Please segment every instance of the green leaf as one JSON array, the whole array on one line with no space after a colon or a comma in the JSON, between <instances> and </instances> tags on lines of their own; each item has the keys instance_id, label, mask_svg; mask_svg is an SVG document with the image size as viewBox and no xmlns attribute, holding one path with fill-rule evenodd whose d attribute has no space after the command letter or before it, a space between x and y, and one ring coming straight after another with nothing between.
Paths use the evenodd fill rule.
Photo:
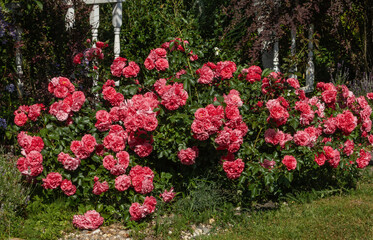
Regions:
<instances>
[{"instance_id":1,"label":"green leaf","mask_svg":"<svg viewBox=\"0 0 373 240\"><path fill-rule=\"evenodd\" d=\"M43 4L39 1L35 0L35 2L40 10L43 10Z\"/></svg>"}]
</instances>

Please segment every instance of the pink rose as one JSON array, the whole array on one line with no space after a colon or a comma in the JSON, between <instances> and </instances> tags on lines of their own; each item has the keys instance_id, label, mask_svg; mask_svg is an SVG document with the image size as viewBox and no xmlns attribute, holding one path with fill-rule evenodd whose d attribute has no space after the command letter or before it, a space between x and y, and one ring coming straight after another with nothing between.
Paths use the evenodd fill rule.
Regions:
<instances>
[{"instance_id":1,"label":"pink rose","mask_svg":"<svg viewBox=\"0 0 373 240\"><path fill-rule=\"evenodd\" d=\"M296 160L293 156L287 155L285 155L282 161L282 163L286 166L288 171L293 170L295 169L297 165L297 161Z\"/></svg>"},{"instance_id":2,"label":"pink rose","mask_svg":"<svg viewBox=\"0 0 373 240\"><path fill-rule=\"evenodd\" d=\"M242 159L237 159L234 161L225 161L223 164L223 168L226 173L228 178L231 179L235 179L239 178L243 170L245 165Z\"/></svg>"},{"instance_id":3,"label":"pink rose","mask_svg":"<svg viewBox=\"0 0 373 240\"><path fill-rule=\"evenodd\" d=\"M128 189L131 185L131 178L129 176L125 175L120 175L122 176L118 176L115 180L115 188L119 191L124 191Z\"/></svg>"},{"instance_id":4,"label":"pink rose","mask_svg":"<svg viewBox=\"0 0 373 240\"><path fill-rule=\"evenodd\" d=\"M57 172L50 172L45 179L41 179L43 180L43 182L42 186L46 189L54 189L61 185L62 179L62 175Z\"/></svg>"}]
</instances>

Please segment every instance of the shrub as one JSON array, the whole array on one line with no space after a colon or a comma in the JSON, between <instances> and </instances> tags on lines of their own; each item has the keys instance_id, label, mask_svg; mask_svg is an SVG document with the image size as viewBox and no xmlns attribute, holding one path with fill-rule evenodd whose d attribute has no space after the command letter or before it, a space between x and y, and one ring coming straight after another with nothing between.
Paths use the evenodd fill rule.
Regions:
<instances>
[{"instance_id":1,"label":"shrub","mask_svg":"<svg viewBox=\"0 0 373 240\"><path fill-rule=\"evenodd\" d=\"M230 61L200 64L195 51L191 50L188 41L176 38L152 50L142 63L134 63L130 59L118 58L112 63L110 73L107 67L99 65L103 50L99 48L89 49L83 53L84 65L100 81L94 89L97 97L87 98L65 77L52 78L47 90L55 97L48 110L33 115L33 120L29 120L30 108L22 105L15 114L24 114L27 120L15 123L33 132L20 132L17 137L23 157L18 158L17 167L28 179L37 179L39 193L46 200L52 200L64 194L67 202L72 206L78 206L81 214L94 209L107 220L118 218L129 219L140 220L154 211L156 201L162 201L159 195L174 186L175 192L184 191L191 180L200 178L208 172L212 173L211 178L225 189L234 188L242 203L282 196L293 189L320 189L331 186L350 187L359 176L357 170L369 164L372 138L371 132L371 119L370 94L356 98L345 85L337 86L330 83L318 83L316 93L312 98L307 97L296 79L286 77L282 74L260 69L257 65L245 68ZM13 131L19 131L20 127L14 127ZM114 83L120 81L119 87Z\"/></svg>"}]
</instances>

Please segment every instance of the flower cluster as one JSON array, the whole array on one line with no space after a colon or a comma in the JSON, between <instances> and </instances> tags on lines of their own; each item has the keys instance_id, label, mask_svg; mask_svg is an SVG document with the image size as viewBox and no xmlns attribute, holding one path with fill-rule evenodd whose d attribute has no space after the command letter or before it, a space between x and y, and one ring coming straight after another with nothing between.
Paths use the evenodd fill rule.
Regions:
<instances>
[{"instance_id":1,"label":"flower cluster","mask_svg":"<svg viewBox=\"0 0 373 240\"><path fill-rule=\"evenodd\" d=\"M247 68L246 68L242 70L240 76L239 74L239 78L244 78L250 83L258 82L262 80L261 79L262 69L259 67L254 65Z\"/></svg>"},{"instance_id":2,"label":"flower cluster","mask_svg":"<svg viewBox=\"0 0 373 240\"><path fill-rule=\"evenodd\" d=\"M222 118L223 120L224 118L224 108L220 105L216 107L212 104L210 104L204 108L200 108L194 113L195 118L191 126L192 131L194 135L192 136L195 138L202 141L208 139L210 135L212 135L218 132L223 124Z\"/></svg>"},{"instance_id":3,"label":"flower cluster","mask_svg":"<svg viewBox=\"0 0 373 240\"><path fill-rule=\"evenodd\" d=\"M231 153L237 152L243 142L243 138L246 134L248 130L247 125L242 121L242 117L240 114L238 107L242 106L242 102L238 91L233 89L230 92L228 96L224 96L224 100L227 105L225 109L225 116L224 129L218 132L217 138L216 136L215 141L218 145L218 150L222 150L227 149Z\"/></svg>"},{"instance_id":4,"label":"flower cluster","mask_svg":"<svg viewBox=\"0 0 373 240\"><path fill-rule=\"evenodd\" d=\"M111 174L118 176L124 174L129 164L130 158L128 152L124 151L121 151L116 154L116 159L111 155L106 155L103 160L103 165L106 169L110 171Z\"/></svg>"},{"instance_id":5,"label":"flower cluster","mask_svg":"<svg viewBox=\"0 0 373 240\"><path fill-rule=\"evenodd\" d=\"M145 198L143 205L141 205L137 202L134 203L130 206L129 211L131 216L131 220L138 221L144 218L148 215L154 212L157 203L156 199L152 196Z\"/></svg>"},{"instance_id":6,"label":"flower cluster","mask_svg":"<svg viewBox=\"0 0 373 240\"><path fill-rule=\"evenodd\" d=\"M187 165L191 165L195 163L195 159L198 157L199 151L197 147L195 145L194 147L180 150L178 153L178 157L180 160L182 164Z\"/></svg>"},{"instance_id":7,"label":"flower cluster","mask_svg":"<svg viewBox=\"0 0 373 240\"><path fill-rule=\"evenodd\" d=\"M226 173L228 178L231 179L235 179L239 178L244 169L245 163L239 158L234 161L227 161L223 162L223 168Z\"/></svg>"},{"instance_id":8,"label":"flower cluster","mask_svg":"<svg viewBox=\"0 0 373 240\"><path fill-rule=\"evenodd\" d=\"M103 143L105 148L110 150L110 149L115 152L119 152L125 149L125 143L126 142L128 137L128 133L125 131L124 131L122 126L118 125L111 125L110 128L110 130L108 134L104 139Z\"/></svg>"},{"instance_id":9,"label":"flower cluster","mask_svg":"<svg viewBox=\"0 0 373 240\"><path fill-rule=\"evenodd\" d=\"M78 228L81 229L92 230L96 229L102 225L104 221L104 219L99 213L94 210L89 210L83 215L74 215L73 220L73 225Z\"/></svg>"},{"instance_id":10,"label":"flower cluster","mask_svg":"<svg viewBox=\"0 0 373 240\"><path fill-rule=\"evenodd\" d=\"M29 119L35 122L40 115L42 110L46 109L45 108L43 104L35 104L30 106L23 105L18 108L14 113L15 117L14 119L14 123L18 126L23 126L28 120Z\"/></svg>"},{"instance_id":11,"label":"flower cluster","mask_svg":"<svg viewBox=\"0 0 373 240\"><path fill-rule=\"evenodd\" d=\"M76 91L74 86L69 79L62 77L53 78L49 84L48 89L55 97L64 99L57 102L55 102L50 106L49 113L54 116L60 121L64 121L73 115L73 112L77 112L80 110L86 99L84 93L80 91Z\"/></svg>"},{"instance_id":12,"label":"flower cluster","mask_svg":"<svg viewBox=\"0 0 373 240\"><path fill-rule=\"evenodd\" d=\"M131 179L133 187L134 187L135 191L141 194L145 194L150 193L153 189L154 187L153 182L154 174L152 170L148 167L142 167L138 165L137 165L133 167L132 167L130 172L129 175Z\"/></svg>"},{"instance_id":13,"label":"flower cluster","mask_svg":"<svg viewBox=\"0 0 373 240\"><path fill-rule=\"evenodd\" d=\"M267 100L266 106L269 111L270 115L268 116L267 121L273 120L276 124L278 126L280 126L286 124L287 120L289 117L289 112L287 111L287 107L289 106L288 102L282 97L280 97L276 99L272 99L268 101Z\"/></svg>"},{"instance_id":14,"label":"flower cluster","mask_svg":"<svg viewBox=\"0 0 373 240\"><path fill-rule=\"evenodd\" d=\"M63 164L64 168L64 169L72 171L76 170L79 166L81 161L80 160L79 158L74 158L72 157L68 154L62 152L60 153L59 154L57 160Z\"/></svg>"},{"instance_id":15,"label":"flower cluster","mask_svg":"<svg viewBox=\"0 0 373 240\"><path fill-rule=\"evenodd\" d=\"M124 76L125 78L136 77L140 71L140 67L134 62L133 61L129 61L127 66L127 59L122 57L118 57L116 58L115 58L110 68L111 70L112 75L118 77Z\"/></svg>"},{"instance_id":16,"label":"flower cluster","mask_svg":"<svg viewBox=\"0 0 373 240\"><path fill-rule=\"evenodd\" d=\"M188 93L183 88L183 84L181 83L175 83L171 85L166 85L167 83L166 79L159 79L159 80L155 82L154 87L156 92L160 95L162 100L161 103L163 105L169 110L175 110L179 108L180 107L185 105L188 98Z\"/></svg>"},{"instance_id":17,"label":"flower cluster","mask_svg":"<svg viewBox=\"0 0 373 240\"><path fill-rule=\"evenodd\" d=\"M221 61L216 64L209 62L203 65L203 67L197 70L196 71L197 75L199 75L198 83L205 84L210 84L212 83L214 79L222 79L220 80L230 79L233 77L233 73L237 70L236 64L234 62L230 61Z\"/></svg>"},{"instance_id":18,"label":"flower cluster","mask_svg":"<svg viewBox=\"0 0 373 240\"><path fill-rule=\"evenodd\" d=\"M41 137L35 136L29 136L24 132L20 132L17 137L17 140L22 149L21 153L26 157L20 157L17 162L17 168L23 175L35 177L41 174L43 170L43 157L41 153L40 153L44 147L44 143Z\"/></svg>"},{"instance_id":19,"label":"flower cluster","mask_svg":"<svg viewBox=\"0 0 373 240\"><path fill-rule=\"evenodd\" d=\"M158 125L158 121L156 117L156 112L153 110L158 107L159 103L156 95L152 92L148 92L143 95L134 95L131 99L121 103L118 107L113 107L110 111L110 116L104 120L110 121L112 120L115 122L122 121L123 124L128 132L134 132L142 129L146 131L151 131L155 130Z\"/></svg>"},{"instance_id":20,"label":"flower cluster","mask_svg":"<svg viewBox=\"0 0 373 240\"><path fill-rule=\"evenodd\" d=\"M269 128L270 129L267 129L264 135L265 141L274 145L280 144L281 148L284 148L286 143L289 141L290 141L294 138L291 135L291 134L284 133L283 131Z\"/></svg>"},{"instance_id":21,"label":"flower cluster","mask_svg":"<svg viewBox=\"0 0 373 240\"><path fill-rule=\"evenodd\" d=\"M169 64L167 58L167 51L163 48L157 48L152 50L148 56L145 60L144 64L146 69L151 70L155 68L159 71L164 71L169 68Z\"/></svg>"},{"instance_id":22,"label":"flower cluster","mask_svg":"<svg viewBox=\"0 0 373 240\"><path fill-rule=\"evenodd\" d=\"M66 98L69 93L72 94L75 90L75 86L71 83L69 79L64 77L54 77L56 78L52 78L48 85L48 91L58 98Z\"/></svg>"},{"instance_id":23,"label":"flower cluster","mask_svg":"<svg viewBox=\"0 0 373 240\"><path fill-rule=\"evenodd\" d=\"M43 180L43 182L42 186L46 189L54 189L60 186L61 183L63 179L62 178L61 174L57 172L50 172L45 179L41 179Z\"/></svg>"},{"instance_id":24,"label":"flower cluster","mask_svg":"<svg viewBox=\"0 0 373 240\"><path fill-rule=\"evenodd\" d=\"M95 175L94 180L93 191L91 192L96 195L100 195L105 192L109 190L109 185L107 181L102 182L102 183L100 182L98 177L96 176Z\"/></svg>"},{"instance_id":25,"label":"flower cluster","mask_svg":"<svg viewBox=\"0 0 373 240\"><path fill-rule=\"evenodd\" d=\"M84 159L88 158L95 149L95 148L97 144L95 137L89 134L85 134L82 138L81 141L75 140L72 141L70 147L71 150L75 155L78 159Z\"/></svg>"}]
</instances>

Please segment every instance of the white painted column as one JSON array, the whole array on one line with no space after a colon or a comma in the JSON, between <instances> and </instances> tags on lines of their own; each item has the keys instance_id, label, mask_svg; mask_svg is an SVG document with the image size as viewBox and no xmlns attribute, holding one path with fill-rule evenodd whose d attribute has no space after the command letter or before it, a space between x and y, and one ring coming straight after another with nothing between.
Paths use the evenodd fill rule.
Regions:
<instances>
[{"instance_id":1,"label":"white painted column","mask_svg":"<svg viewBox=\"0 0 373 240\"><path fill-rule=\"evenodd\" d=\"M65 24L66 30L70 30L74 27L75 21L75 11L74 6L72 2L72 0L65 0L65 4L69 7L66 14L65 19Z\"/></svg>"},{"instance_id":2,"label":"white painted column","mask_svg":"<svg viewBox=\"0 0 373 240\"><path fill-rule=\"evenodd\" d=\"M119 3L116 3L113 9L112 16L113 14L112 22L114 29L114 57L116 58L120 56L120 31L122 24L122 3L118 2Z\"/></svg>"},{"instance_id":3,"label":"white painted column","mask_svg":"<svg viewBox=\"0 0 373 240\"><path fill-rule=\"evenodd\" d=\"M309 30L309 38L308 49L309 53L308 54L308 63L306 73L306 87L305 92L311 92L313 91L314 79L314 74L315 68L314 70L313 55L313 44L312 39L313 41L314 26L315 25L311 24Z\"/></svg>"},{"instance_id":4,"label":"white painted column","mask_svg":"<svg viewBox=\"0 0 373 240\"><path fill-rule=\"evenodd\" d=\"M277 37L275 40L273 52L273 67L274 65L273 70L276 72L280 72L279 61L279 42Z\"/></svg>"},{"instance_id":5,"label":"white painted column","mask_svg":"<svg viewBox=\"0 0 373 240\"><path fill-rule=\"evenodd\" d=\"M22 98L23 96L23 86L22 79L21 81L23 75L22 64L22 56L21 52L20 47L22 36L22 32L23 32L22 28L18 26L16 29L16 40L17 44L16 53L16 62L17 80L17 90L19 98Z\"/></svg>"},{"instance_id":6,"label":"white painted column","mask_svg":"<svg viewBox=\"0 0 373 240\"><path fill-rule=\"evenodd\" d=\"M99 18L99 6L98 4L94 4L92 10L90 14L90 23L92 30L92 37L93 47L96 47L95 43L97 40L98 36Z\"/></svg>"}]
</instances>

